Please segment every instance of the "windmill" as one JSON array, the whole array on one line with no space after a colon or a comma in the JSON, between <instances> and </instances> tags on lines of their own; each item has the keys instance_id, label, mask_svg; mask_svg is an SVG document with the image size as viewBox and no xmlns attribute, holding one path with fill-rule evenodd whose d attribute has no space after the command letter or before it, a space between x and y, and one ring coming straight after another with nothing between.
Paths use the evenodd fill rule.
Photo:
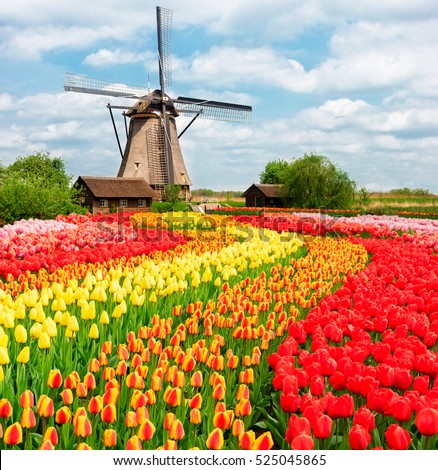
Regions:
<instances>
[{"instance_id":1,"label":"windmill","mask_svg":"<svg viewBox=\"0 0 438 470\"><path fill-rule=\"evenodd\" d=\"M172 83L171 48L172 10L156 7L158 50L159 89L150 92L148 87L127 85L96 79L70 73L66 73L64 89L70 91L128 98L137 100L133 106L112 106L108 104L122 160L117 177L144 177L155 191L157 199L162 200L166 186L174 184L182 186L184 197L188 196L191 183L182 155L179 139L193 122L198 118L246 123L250 121L252 108L248 106L230 103L184 97L173 99L167 95L166 89ZM128 110L122 114L130 119L128 131L126 124L127 138L125 149L122 150L112 112L113 108ZM175 119L179 115L188 116L192 118L182 132L178 136Z\"/></svg>"}]
</instances>

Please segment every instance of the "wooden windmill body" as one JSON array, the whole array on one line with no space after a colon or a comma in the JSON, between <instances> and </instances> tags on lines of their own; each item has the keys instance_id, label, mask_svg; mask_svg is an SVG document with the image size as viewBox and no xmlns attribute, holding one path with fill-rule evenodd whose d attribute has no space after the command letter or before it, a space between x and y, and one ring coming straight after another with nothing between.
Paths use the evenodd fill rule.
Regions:
<instances>
[{"instance_id":1,"label":"wooden windmill body","mask_svg":"<svg viewBox=\"0 0 438 470\"><path fill-rule=\"evenodd\" d=\"M157 20L158 57L160 88L152 92L146 87L120 84L67 73L64 85L65 91L72 91L136 99L134 106L112 106L108 104L122 160L117 176L123 178L143 178L155 191L156 199L162 200L167 185L180 185L182 189L181 197L188 199L191 183L178 139L198 117L216 120L242 122L249 122L252 110L250 106L208 100L180 97L173 99L166 94L165 88L172 83L170 43L172 11L156 6ZM114 108L127 110L123 112L125 119L129 117L129 126L125 147L123 151L112 112ZM182 132L178 135L175 119L180 115L190 116L192 119Z\"/></svg>"}]
</instances>

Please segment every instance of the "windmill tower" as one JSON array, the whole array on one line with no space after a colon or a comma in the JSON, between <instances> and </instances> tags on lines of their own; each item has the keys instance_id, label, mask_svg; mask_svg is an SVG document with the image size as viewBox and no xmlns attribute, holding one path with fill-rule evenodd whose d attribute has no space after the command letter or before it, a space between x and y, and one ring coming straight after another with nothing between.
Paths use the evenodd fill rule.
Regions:
<instances>
[{"instance_id":1,"label":"windmill tower","mask_svg":"<svg viewBox=\"0 0 438 470\"><path fill-rule=\"evenodd\" d=\"M108 104L122 160L117 177L143 177L155 191L157 200L162 200L166 185L181 185L183 196L187 198L192 184L185 165L179 142L179 138L198 117L207 119L245 123L250 121L252 108L248 106L230 103L184 97L173 99L166 94L166 89L172 82L171 53L171 34L172 10L156 7L158 50L158 64L160 88L151 92L147 87L120 84L67 73L65 78L64 89L70 91L136 99L134 106L112 106ZM130 119L125 149L122 151L112 112L112 108L125 109L124 116ZM175 119L180 115L193 117L183 131L178 134Z\"/></svg>"}]
</instances>

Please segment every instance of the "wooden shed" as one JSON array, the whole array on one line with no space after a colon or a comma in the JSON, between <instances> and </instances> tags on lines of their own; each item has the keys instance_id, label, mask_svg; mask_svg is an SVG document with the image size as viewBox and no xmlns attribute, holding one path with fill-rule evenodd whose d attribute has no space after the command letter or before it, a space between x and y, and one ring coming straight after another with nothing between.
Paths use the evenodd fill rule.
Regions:
<instances>
[{"instance_id":1,"label":"wooden shed","mask_svg":"<svg viewBox=\"0 0 438 470\"><path fill-rule=\"evenodd\" d=\"M246 204L245 202L246 207L283 207L283 201L281 197L281 189L282 185L276 184L253 184L241 195L245 198Z\"/></svg>"},{"instance_id":2,"label":"wooden shed","mask_svg":"<svg viewBox=\"0 0 438 470\"><path fill-rule=\"evenodd\" d=\"M144 178L108 177L96 177L80 176L74 186L82 188L83 192L82 199L82 204L94 215L101 211L102 214L113 212L120 209L130 211L147 211L151 210L152 199L155 195L154 191Z\"/></svg>"}]
</instances>

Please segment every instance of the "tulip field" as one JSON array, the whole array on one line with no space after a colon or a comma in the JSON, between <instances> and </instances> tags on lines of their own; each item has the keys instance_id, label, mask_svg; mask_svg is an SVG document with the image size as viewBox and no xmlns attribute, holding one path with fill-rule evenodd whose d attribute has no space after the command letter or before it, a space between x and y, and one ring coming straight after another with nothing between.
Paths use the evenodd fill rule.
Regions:
<instances>
[{"instance_id":1,"label":"tulip field","mask_svg":"<svg viewBox=\"0 0 438 470\"><path fill-rule=\"evenodd\" d=\"M295 449L299 450L374 449L438 449L438 220L359 215L337 218L326 214L270 211L260 215L229 216L192 213L130 213L91 217L74 214L47 221L26 219L0 229L0 449L82 450L201 449Z\"/></svg>"}]
</instances>

